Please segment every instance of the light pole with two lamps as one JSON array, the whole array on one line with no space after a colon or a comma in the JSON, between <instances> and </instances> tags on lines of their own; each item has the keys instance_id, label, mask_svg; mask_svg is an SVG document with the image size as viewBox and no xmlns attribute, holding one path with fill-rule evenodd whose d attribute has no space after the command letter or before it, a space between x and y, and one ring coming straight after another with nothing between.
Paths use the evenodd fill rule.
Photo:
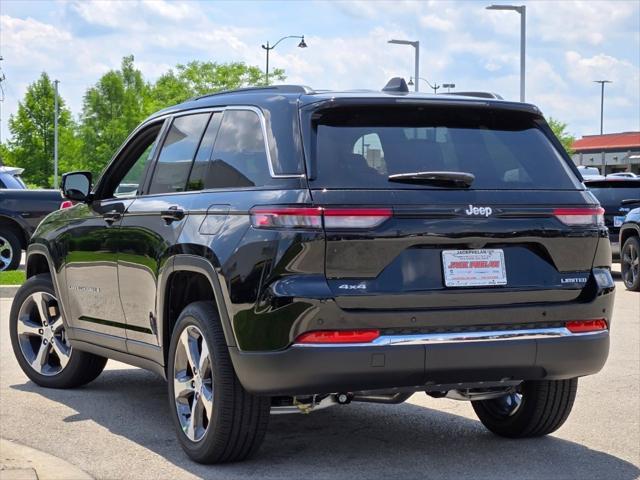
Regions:
<instances>
[{"instance_id":1,"label":"light pole with two lamps","mask_svg":"<svg viewBox=\"0 0 640 480\"><path fill-rule=\"evenodd\" d=\"M269 52L275 48L279 43L286 39L291 38L296 38L301 39L298 45L299 48L308 48L303 35L299 36L291 35L280 38L275 44L274 43L271 47L268 41L266 45L262 44L262 48L266 50L266 61L265 78L265 82L268 86L269 82Z\"/></svg>"}]
</instances>

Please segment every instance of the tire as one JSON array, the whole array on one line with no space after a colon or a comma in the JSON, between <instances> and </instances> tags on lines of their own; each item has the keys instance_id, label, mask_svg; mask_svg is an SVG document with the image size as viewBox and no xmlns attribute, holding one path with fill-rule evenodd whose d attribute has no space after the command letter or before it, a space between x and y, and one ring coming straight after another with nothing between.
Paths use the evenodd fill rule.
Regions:
<instances>
[{"instance_id":1,"label":"tire","mask_svg":"<svg viewBox=\"0 0 640 480\"><path fill-rule=\"evenodd\" d=\"M628 290L635 291L640 291L640 241L638 237L632 236L626 240L622 248L621 255L621 270L623 282Z\"/></svg>"},{"instance_id":2,"label":"tire","mask_svg":"<svg viewBox=\"0 0 640 480\"><path fill-rule=\"evenodd\" d=\"M551 381L533 381L525 382L521 385L518 393L507 395L498 399L472 401L473 409L484 426L496 435L511 438L521 438L541 436L550 434L564 424L572 408L576 395L578 380L574 379Z\"/></svg>"},{"instance_id":3,"label":"tire","mask_svg":"<svg viewBox=\"0 0 640 480\"><path fill-rule=\"evenodd\" d=\"M20 263L22 250L22 246L19 238L13 230L4 228L0 235L0 271L16 270Z\"/></svg>"},{"instance_id":4,"label":"tire","mask_svg":"<svg viewBox=\"0 0 640 480\"><path fill-rule=\"evenodd\" d=\"M256 452L264 439L270 413L270 398L253 395L244 390L235 373L215 305L210 302L199 301L189 305L182 311L172 332L168 361L168 392L171 415L179 441L189 457L197 462L209 464L231 462L244 460ZM205 344L209 353L208 358L202 355ZM176 396L176 388L181 389Z\"/></svg>"},{"instance_id":5,"label":"tire","mask_svg":"<svg viewBox=\"0 0 640 480\"><path fill-rule=\"evenodd\" d=\"M77 350L70 346L66 338L64 323L50 276L46 273L30 277L19 289L14 298L10 314L10 338L15 357L24 373L34 382L43 387L63 389L77 387L88 383L97 378L105 366L108 359ZM57 313L50 315L52 311Z\"/></svg>"}]
</instances>

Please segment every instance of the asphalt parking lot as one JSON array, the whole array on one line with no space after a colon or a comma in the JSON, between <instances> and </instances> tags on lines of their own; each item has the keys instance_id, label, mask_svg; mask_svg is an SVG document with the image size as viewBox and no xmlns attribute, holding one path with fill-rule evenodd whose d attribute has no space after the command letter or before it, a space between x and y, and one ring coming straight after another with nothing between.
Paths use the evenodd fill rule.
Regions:
<instances>
[{"instance_id":1,"label":"asphalt parking lot","mask_svg":"<svg viewBox=\"0 0 640 480\"><path fill-rule=\"evenodd\" d=\"M111 360L98 380L80 389L67 391L42 389L29 381L19 368L11 350L8 332L9 299L0 299L0 436L46 452L68 461L100 479L255 478L406 478L500 478L635 479L640 477L640 294L626 291L618 278L610 358L602 373L580 380L576 403L568 422L553 435L545 438L515 441L495 437L483 428L466 402L430 398L423 394L415 394L405 404L394 406L355 404L334 407L308 415L272 416L267 437L257 456L246 463L221 466L201 466L190 461L178 446L170 420L164 381L152 374Z\"/></svg>"}]
</instances>

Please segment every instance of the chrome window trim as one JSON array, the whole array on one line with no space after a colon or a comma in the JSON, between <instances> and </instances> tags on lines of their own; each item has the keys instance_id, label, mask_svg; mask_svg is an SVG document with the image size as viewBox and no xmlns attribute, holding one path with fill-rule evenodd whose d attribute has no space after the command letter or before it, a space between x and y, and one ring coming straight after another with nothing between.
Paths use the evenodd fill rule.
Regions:
<instances>
[{"instance_id":1,"label":"chrome window trim","mask_svg":"<svg viewBox=\"0 0 640 480\"><path fill-rule=\"evenodd\" d=\"M417 345L432 344L465 343L493 341L526 340L584 336L608 333L608 330L573 333L565 327L556 328L505 330L498 330L478 332L433 333L404 335L382 335L371 342L365 343L333 343L329 344L313 343L294 343L292 347L301 347L305 348L314 347L367 347L401 345Z\"/></svg>"},{"instance_id":2,"label":"chrome window trim","mask_svg":"<svg viewBox=\"0 0 640 480\"><path fill-rule=\"evenodd\" d=\"M262 130L269 171L272 178L304 178L305 174L276 174L274 170L273 161L268 140L268 133L265 116L261 109L253 106L237 105L233 105L225 107L224 110L243 111L252 111L258 116Z\"/></svg>"},{"instance_id":3,"label":"chrome window trim","mask_svg":"<svg viewBox=\"0 0 640 480\"><path fill-rule=\"evenodd\" d=\"M275 173L268 137L268 133L266 119L262 110L257 107L249 105L231 105L227 106L218 106L172 112L153 118L142 124L128 137L123 146L128 142L129 138L148 123L154 122L170 118L172 122L175 117L201 113L216 112L223 112L227 110L244 111L252 111L258 116L262 131L268 166L270 177L276 179L306 178L306 174L279 174Z\"/></svg>"}]
</instances>

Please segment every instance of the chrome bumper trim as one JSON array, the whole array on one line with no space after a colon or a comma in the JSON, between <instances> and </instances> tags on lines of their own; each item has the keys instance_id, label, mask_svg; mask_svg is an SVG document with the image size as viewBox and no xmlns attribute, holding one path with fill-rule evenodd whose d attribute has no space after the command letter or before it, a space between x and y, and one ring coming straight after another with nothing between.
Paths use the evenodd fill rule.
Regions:
<instances>
[{"instance_id":1,"label":"chrome bumper trim","mask_svg":"<svg viewBox=\"0 0 640 480\"><path fill-rule=\"evenodd\" d=\"M383 335L368 343L335 343L329 344L313 343L303 344L297 343L292 346L297 347L362 347L381 346L459 343L516 340L525 340L567 337L575 337L606 333L608 330L574 333L564 327L556 328L509 330L499 330L475 332L434 333L406 335Z\"/></svg>"}]
</instances>

